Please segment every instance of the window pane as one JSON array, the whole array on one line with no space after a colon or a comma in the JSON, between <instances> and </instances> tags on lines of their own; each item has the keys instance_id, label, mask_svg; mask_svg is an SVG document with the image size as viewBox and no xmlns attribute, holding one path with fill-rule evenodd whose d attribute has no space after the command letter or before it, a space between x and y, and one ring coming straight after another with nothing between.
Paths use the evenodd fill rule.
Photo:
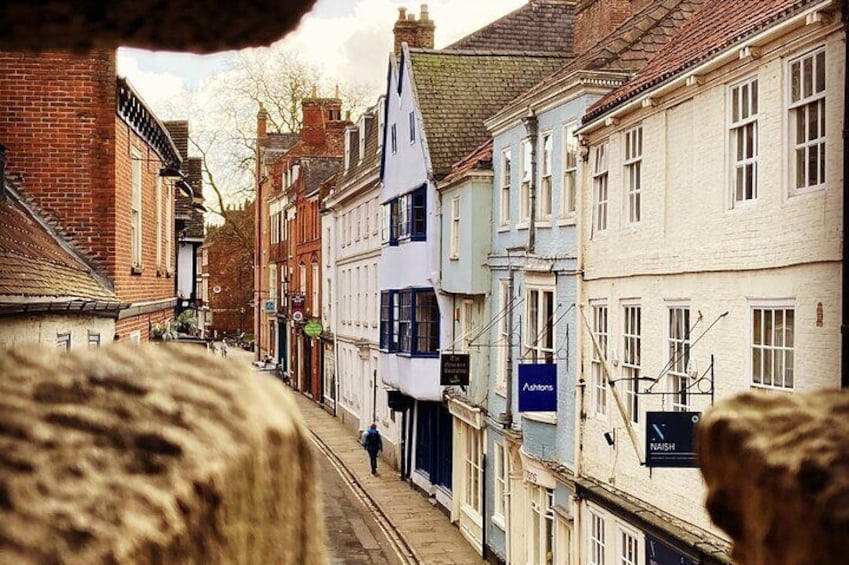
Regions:
<instances>
[{"instance_id":1,"label":"window pane","mask_svg":"<svg viewBox=\"0 0 849 565\"><path fill-rule=\"evenodd\" d=\"M804 148L796 149L796 188L801 188L805 187L805 180L806 176L805 171L806 157Z\"/></svg>"},{"instance_id":2,"label":"window pane","mask_svg":"<svg viewBox=\"0 0 849 565\"><path fill-rule=\"evenodd\" d=\"M818 93L825 91L825 79L826 75L825 62L825 50L816 55L816 87L815 92Z\"/></svg>"},{"instance_id":3,"label":"window pane","mask_svg":"<svg viewBox=\"0 0 849 565\"><path fill-rule=\"evenodd\" d=\"M791 102L797 102L801 97L801 75L800 64L798 61L791 64Z\"/></svg>"},{"instance_id":4,"label":"window pane","mask_svg":"<svg viewBox=\"0 0 849 565\"><path fill-rule=\"evenodd\" d=\"M804 97L810 97L813 93L813 59L809 57L803 60L803 85Z\"/></svg>"},{"instance_id":5,"label":"window pane","mask_svg":"<svg viewBox=\"0 0 849 565\"><path fill-rule=\"evenodd\" d=\"M751 114L758 114L758 81L754 80L751 84Z\"/></svg>"},{"instance_id":6,"label":"window pane","mask_svg":"<svg viewBox=\"0 0 849 565\"><path fill-rule=\"evenodd\" d=\"M741 102L741 118L745 118L749 117L750 113L749 104L749 84L745 84L740 88L742 101Z\"/></svg>"}]
</instances>

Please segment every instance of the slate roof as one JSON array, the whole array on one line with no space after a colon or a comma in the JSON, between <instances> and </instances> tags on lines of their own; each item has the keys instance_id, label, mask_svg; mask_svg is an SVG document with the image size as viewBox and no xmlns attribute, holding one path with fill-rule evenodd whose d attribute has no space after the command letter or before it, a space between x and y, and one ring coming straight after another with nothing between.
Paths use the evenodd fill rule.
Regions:
<instances>
[{"instance_id":1,"label":"slate roof","mask_svg":"<svg viewBox=\"0 0 849 565\"><path fill-rule=\"evenodd\" d=\"M818 0L767 0L749 1L705 0L699 10L681 27L679 32L659 50L639 74L622 86L606 95L589 109L584 118L585 124L638 94L664 82L708 59L727 48L761 31L768 26L795 15Z\"/></svg>"},{"instance_id":2,"label":"slate roof","mask_svg":"<svg viewBox=\"0 0 849 565\"><path fill-rule=\"evenodd\" d=\"M466 157L454 164L450 172L445 178L442 184L446 185L458 180L467 174L473 171L492 170L493 140L494 139L490 138Z\"/></svg>"},{"instance_id":3,"label":"slate roof","mask_svg":"<svg viewBox=\"0 0 849 565\"><path fill-rule=\"evenodd\" d=\"M643 68L651 58L656 53L673 38L678 31L703 4L705 0L667 0L651 3L633 14L618 27L592 47L546 78L512 102L510 107L523 105L554 83L578 71L601 70L636 72Z\"/></svg>"},{"instance_id":4,"label":"slate roof","mask_svg":"<svg viewBox=\"0 0 849 565\"><path fill-rule=\"evenodd\" d=\"M278 160L280 156L293 147L299 140L299 133L285 132L287 133L268 133L264 150L263 162L266 164L271 164Z\"/></svg>"},{"instance_id":5,"label":"slate roof","mask_svg":"<svg viewBox=\"0 0 849 565\"><path fill-rule=\"evenodd\" d=\"M108 281L100 277L73 251L68 243L61 241L60 236L51 230L48 225L20 196L13 186L7 183L7 197L0 202L0 304L8 303L10 297L32 298L34 302L43 302L48 299L53 302L92 302L108 303L113 310L121 302L108 285Z\"/></svg>"},{"instance_id":6,"label":"slate roof","mask_svg":"<svg viewBox=\"0 0 849 565\"><path fill-rule=\"evenodd\" d=\"M555 53L567 56L572 54L574 37L573 32L574 15L576 5L573 0L529 0L525 5L463 38L445 48L449 50L480 50L525 51Z\"/></svg>"},{"instance_id":7,"label":"slate roof","mask_svg":"<svg viewBox=\"0 0 849 565\"><path fill-rule=\"evenodd\" d=\"M409 49L409 57L418 105L421 112L434 176L439 180L450 172L452 165L491 137L482 122L521 93L564 64L565 58L556 56L486 51L441 51Z\"/></svg>"},{"instance_id":8,"label":"slate roof","mask_svg":"<svg viewBox=\"0 0 849 565\"><path fill-rule=\"evenodd\" d=\"M341 168L337 182L336 193L338 194L350 187L358 180L379 169L381 155L378 151L378 143L379 137L377 113L379 106L375 105L363 113L372 117L365 121L365 153L362 161L359 160L359 131L354 138L350 148L351 158L348 169L343 172Z\"/></svg>"},{"instance_id":9,"label":"slate roof","mask_svg":"<svg viewBox=\"0 0 849 565\"><path fill-rule=\"evenodd\" d=\"M305 184L304 188L306 196L311 196L319 190L323 182L339 171L343 164L343 158L339 157L317 157L305 156L299 158L300 167L300 174L304 175L304 180Z\"/></svg>"},{"instance_id":10,"label":"slate roof","mask_svg":"<svg viewBox=\"0 0 849 565\"><path fill-rule=\"evenodd\" d=\"M181 169L186 175L186 182L190 185L195 196L203 197L202 159L197 157L189 157L189 121L165 121L164 125L180 154L182 159ZM203 212L193 207L193 199L179 191L175 191L175 216L186 221L186 230L185 235L192 238L204 238L204 219Z\"/></svg>"}]
</instances>

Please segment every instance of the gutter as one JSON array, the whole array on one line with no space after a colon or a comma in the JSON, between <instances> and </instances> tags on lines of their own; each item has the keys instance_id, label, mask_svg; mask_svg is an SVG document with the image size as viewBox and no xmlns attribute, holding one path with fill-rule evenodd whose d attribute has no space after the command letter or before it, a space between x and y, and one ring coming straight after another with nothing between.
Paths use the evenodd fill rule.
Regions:
<instances>
[{"instance_id":1,"label":"gutter","mask_svg":"<svg viewBox=\"0 0 849 565\"><path fill-rule=\"evenodd\" d=\"M690 81L740 57L740 51L749 48L753 48L785 33L788 29L796 26L800 22L804 23L810 15L824 10L833 4L833 0L825 0L774 26L745 40L733 44L714 55L706 61L691 69L683 69L665 80L644 90L633 93L630 100L601 113L583 124L576 133L581 135L586 134L603 126L613 125L616 118L637 108L652 104L654 99L670 91L685 85Z\"/></svg>"}]
</instances>

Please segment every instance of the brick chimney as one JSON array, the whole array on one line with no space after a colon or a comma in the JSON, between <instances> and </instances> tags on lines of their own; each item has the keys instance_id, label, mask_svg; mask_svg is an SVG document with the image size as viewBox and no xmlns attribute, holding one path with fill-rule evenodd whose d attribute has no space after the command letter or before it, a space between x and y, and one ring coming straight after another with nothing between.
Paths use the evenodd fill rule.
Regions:
<instances>
[{"instance_id":1,"label":"brick chimney","mask_svg":"<svg viewBox=\"0 0 849 565\"><path fill-rule=\"evenodd\" d=\"M329 123L341 122L341 100L334 98L322 98L310 97L302 100L302 125L300 135L301 141L311 146L320 146L327 143L327 131Z\"/></svg>"},{"instance_id":2,"label":"brick chimney","mask_svg":"<svg viewBox=\"0 0 849 565\"><path fill-rule=\"evenodd\" d=\"M399 7L399 17L395 24L393 29L394 37L394 52L396 56L401 53L401 43L407 43L409 47L414 48L434 49L434 38L435 24L429 17L429 12L427 4L422 4L420 8L420 15L417 20L414 13L407 13L407 8Z\"/></svg>"},{"instance_id":3,"label":"brick chimney","mask_svg":"<svg viewBox=\"0 0 849 565\"><path fill-rule=\"evenodd\" d=\"M574 49L576 55L582 54L616 29L635 12L650 4L653 0L580 0L577 7L574 28L575 32Z\"/></svg>"},{"instance_id":4,"label":"brick chimney","mask_svg":"<svg viewBox=\"0 0 849 565\"><path fill-rule=\"evenodd\" d=\"M257 114L257 140L263 140L267 135L267 127L268 113L264 107L264 105L260 104L260 108Z\"/></svg>"}]
</instances>

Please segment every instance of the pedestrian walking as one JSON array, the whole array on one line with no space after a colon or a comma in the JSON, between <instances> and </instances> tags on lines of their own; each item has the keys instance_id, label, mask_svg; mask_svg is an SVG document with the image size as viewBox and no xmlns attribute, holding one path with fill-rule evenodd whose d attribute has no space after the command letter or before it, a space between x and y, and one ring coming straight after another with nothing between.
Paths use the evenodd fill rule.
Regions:
<instances>
[{"instance_id":1,"label":"pedestrian walking","mask_svg":"<svg viewBox=\"0 0 849 565\"><path fill-rule=\"evenodd\" d=\"M227 341L226 339L222 341L221 349L222 355L222 357L227 358L228 356L228 346Z\"/></svg>"},{"instance_id":2,"label":"pedestrian walking","mask_svg":"<svg viewBox=\"0 0 849 565\"><path fill-rule=\"evenodd\" d=\"M376 423L372 423L363 438L362 443L363 448L368 452L370 460L371 472L373 475L377 475L377 456L381 453L383 448L381 436Z\"/></svg>"}]
</instances>

